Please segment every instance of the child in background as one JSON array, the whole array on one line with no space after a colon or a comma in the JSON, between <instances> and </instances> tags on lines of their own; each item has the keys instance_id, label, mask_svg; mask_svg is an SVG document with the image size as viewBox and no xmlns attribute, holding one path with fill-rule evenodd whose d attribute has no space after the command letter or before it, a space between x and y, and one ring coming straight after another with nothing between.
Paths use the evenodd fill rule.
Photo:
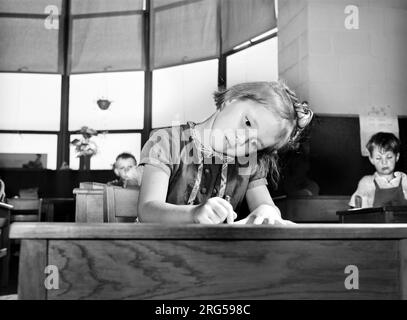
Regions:
<instances>
[{"instance_id":1,"label":"child in background","mask_svg":"<svg viewBox=\"0 0 407 320\"><path fill-rule=\"evenodd\" d=\"M237 217L235 212L245 197L251 213L239 223L268 224L284 225L292 223L282 219L279 209L275 205L266 187L269 168L274 183L278 179L277 160L277 151L290 146L295 146L304 128L310 123L313 114L306 104L300 103L294 93L283 82L255 82L236 85L214 95L217 111L203 122L197 124L190 122L184 125L161 129L155 132L143 147L140 164L144 166L143 183L141 187L139 199L139 221L145 222L218 224L223 222L233 223Z\"/></svg>"},{"instance_id":2,"label":"child in background","mask_svg":"<svg viewBox=\"0 0 407 320\"><path fill-rule=\"evenodd\" d=\"M128 153L120 153L116 158L113 168L115 175L119 178L114 180L107 183L109 185L122 186L120 187L129 188L139 186L141 185L142 171L141 173L142 168L137 168L137 162L135 158L132 154Z\"/></svg>"},{"instance_id":3,"label":"child in background","mask_svg":"<svg viewBox=\"0 0 407 320\"><path fill-rule=\"evenodd\" d=\"M352 196L349 205L353 207L361 208L370 207L396 206L407 205L407 178L406 173L395 171L395 167L400 155L400 141L393 133L380 132L373 135L368 142L366 146L369 152L369 159L372 165L375 167L376 171L373 175L364 176L359 183L356 191Z\"/></svg>"},{"instance_id":4,"label":"child in background","mask_svg":"<svg viewBox=\"0 0 407 320\"><path fill-rule=\"evenodd\" d=\"M6 198L5 190L5 186L4 182L0 179L0 202L5 202Z\"/></svg>"}]
</instances>

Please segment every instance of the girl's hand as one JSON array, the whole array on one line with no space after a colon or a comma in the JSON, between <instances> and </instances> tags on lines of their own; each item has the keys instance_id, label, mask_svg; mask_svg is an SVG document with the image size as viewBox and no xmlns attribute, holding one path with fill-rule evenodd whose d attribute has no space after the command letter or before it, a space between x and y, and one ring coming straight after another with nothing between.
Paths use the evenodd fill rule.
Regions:
<instances>
[{"instance_id":1,"label":"girl's hand","mask_svg":"<svg viewBox=\"0 0 407 320\"><path fill-rule=\"evenodd\" d=\"M243 219L236 223L243 224L269 224L278 226L291 225L296 225L292 221L282 219L280 211L276 206L268 205L264 204L259 206L244 219Z\"/></svg>"},{"instance_id":2,"label":"girl's hand","mask_svg":"<svg viewBox=\"0 0 407 320\"><path fill-rule=\"evenodd\" d=\"M205 203L198 206L193 210L193 220L195 223L206 224L220 224L226 219L227 223L231 224L237 216L233 209L232 205L227 201L219 197L215 197L208 199Z\"/></svg>"}]
</instances>

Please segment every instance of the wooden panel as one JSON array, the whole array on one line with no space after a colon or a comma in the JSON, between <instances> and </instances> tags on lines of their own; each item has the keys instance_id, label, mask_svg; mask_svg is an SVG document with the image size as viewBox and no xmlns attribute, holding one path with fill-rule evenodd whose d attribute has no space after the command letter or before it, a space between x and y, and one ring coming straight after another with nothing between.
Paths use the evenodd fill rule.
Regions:
<instances>
[{"instance_id":1,"label":"wooden panel","mask_svg":"<svg viewBox=\"0 0 407 320\"><path fill-rule=\"evenodd\" d=\"M86 198L87 211L86 212L86 222L94 222L92 223L98 222L102 222L104 221L103 200L103 194L99 194L101 195L88 195Z\"/></svg>"},{"instance_id":2,"label":"wooden panel","mask_svg":"<svg viewBox=\"0 0 407 320\"><path fill-rule=\"evenodd\" d=\"M384 213L365 213L367 214L359 215L351 215L341 216L342 219L341 222L346 223L384 223L386 222L385 215Z\"/></svg>"},{"instance_id":3,"label":"wooden panel","mask_svg":"<svg viewBox=\"0 0 407 320\"><path fill-rule=\"evenodd\" d=\"M103 189L74 189L73 193L76 195L76 203L75 222L103 222Z\"/></svg>"},{"instance_id":4,"label":"wooden panel","mask_svg":"<svg viewBox=\"0 0 407 320\"><path fill-rule=\"evenodd\" d=\"M331 239L400 239L407 238L407 224L299 224L291 226L277 227L266 225L201 225L197 224L191 225L141 224L117 223L118 224L92 223L13 223L10 228L10 238L15 239L220 239L225 240L248 239Z\"/></svg>"},{"instance_id":5,"label":"wooden panel","mask_svg":"<svg viewBox=\"0 0 407 320\"><path fill-rule=\"evenodd\" d=\"M20 255L18 289L18 299L26 299L35 300L46 299L46 290L44 284L45 277L44 270L47 264L47 240L22 240L21 244Z\"/></svg>"},{"instance_id":6,"label":"wooden panel","mask_svg":"<svg viewBox=\"0 0 407 320\"><path fill-rule=\"evenodd\" d=\"M60 290L49 290L48 299L395 299L399 298L399 266L397 241L225 241L171 241L145 240L139 241L51 240L49 250L49 261L60 269ZM359 270L359 290L347 290L343 284L347 276L344 272L346 265L356 265Z\"/></svg>"},{"instance_id":7,"label":"wooden panel","mask_svg":"<svg viewBox=\"0 0 407 320\"><path fill-rule=\"evenodd\" d=\"M8 203L14 207L11 211L11 222L37 222L41 221L42 199L25 199L20 198L16 199L7 199Z\"/></svg>"},{"instance_id":8,"label":"wooden panel","mask_svg":"<svg viewBox=\"0 0 407 320\"><path fill-rule=\"evenodd\" d=\"M39 215L21 214L12 214L11 219L12 222L39 222L40 220L40 219Z\"/></svg>"},{"instance_id":9,"label":"wooden panel","mask_svg":"<svg viewBox=\"0 0 407 320\"><path fill-rule=\"evenodd\" d=\"M75 215L75 221L78 222L86 222L86 207L87 209L86 202L86 195L81 195L77 194L76 196Z\"/></svg>"},{"instance_id":10,"label":"wooden panel","mask_svg":"<svg viewBox=\"0 0 407 320\"><path fill-rule=\"evenodd\" d=\"M8 204L12 205L13 206L13 210L38 210L40 206L40 199L16 199L11 198L7 199Z\"/></svg>"},{"instance_id":11,"label":"wooden panel","mask_svg":"<svg viewBox=\"0 0 407 320\"><path fill-rule=\"evenodd\" d=\"M340 221L343 223L407 223L407 206L387 206L385 207L377 207L358 209L354 209L343 211L336 212L340 217Z\"/></svg>"},{"instance_id":12,"label":"wooden panel","mask_svg":"<svg viewBox=\"0 0 407 320\"><path fill-rule=\"evenodd\" d=\"M108 222L118 222L120 217L125 217L134 218L133 222L137 216L138 209L137 211L139 193L140 189L139 187L135 188L127 189L121 187L113 186L105 186L104 202L105 208L107 214Z\"/></svg>"}]
</instances>

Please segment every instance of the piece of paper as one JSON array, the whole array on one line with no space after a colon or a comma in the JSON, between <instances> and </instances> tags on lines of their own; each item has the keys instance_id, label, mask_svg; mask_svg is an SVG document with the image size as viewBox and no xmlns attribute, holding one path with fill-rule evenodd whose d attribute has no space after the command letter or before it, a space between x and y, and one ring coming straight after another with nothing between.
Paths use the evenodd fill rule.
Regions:
<instances>
[{"instance_id":1,"label":"piece of paper","mask_svg":"<svg viewBox=\"0 0 407 320\"><path fill-rule=\"evenodd\" d=\"M249 217L246 217L246 218L236 221L233 222L233 224L248 224ZM297 224L293 222L288 220L284 220L286 224L282 225L280 223L274 224L277 226L289 226L291 225L292 226ZM269 224L267 223L262 223L265 224Z\"/></svg>"},{"instance_id":2,"label":"piece of paper","mask_svg":"<svg viewBox=\"0 0 407 320\"><path fill-rule=\"evenodd\" d=\"M246 218L236 221L233 222L233 224L247 224L248 218L247 216Z\"/></svg>"},{"instance_id":3,"label":"piece of paper","mask_svg":"<svg viewBox=\"0 0 407 320\"><path fill-rule=\"evenodd\" d=\"M376 133L381 132L389 132L394 134L399 138L399 130L398 119L397 115L393 111L390 105L383 107L372 107L367 113L359 115L360 126L361 152L362 156L369 156L368 150L366 149L366 145L371 136Z\"/></svg>"}]
</instances>

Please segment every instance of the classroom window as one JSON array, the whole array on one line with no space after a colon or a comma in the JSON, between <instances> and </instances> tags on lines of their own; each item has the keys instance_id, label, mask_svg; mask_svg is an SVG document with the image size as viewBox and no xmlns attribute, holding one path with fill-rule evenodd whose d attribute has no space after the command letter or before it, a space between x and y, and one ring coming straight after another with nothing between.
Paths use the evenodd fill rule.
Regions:
<instances>
[{"instance_id":1,"label":"classroom window","mask_svg":"<svg viewBox=\"0 0 407 320\"><path fill-rule=\"evenodd\" d=\"M61 76L46 74L0 73L0 130L29 130L52 131L58 131L60 127L61 82Z\"/></svg>"},{"instance_id":2,"label":"classroom window","mask_svg":"<svg viewBox=\"0 0 407 320\"><path fill-rule=\"evenodd\" d=\"M252 46L244 50L238 52L227 57L227 83L228 87L242 82L259 81L274 81L278 80L278 56L277 37L273 37L273 38Z\"/></svg>"},{"instance_id":3,"label":"classroom window","mask_svg":"<svg viewBox=\"0 0 407 320\"><path fill-rule=\"evenodd\" d=\"M91 157L91 169L94 170L111 169L117 155L123 152L128 152L133 154L136 157L138 164L140 160L141 142L141 134L137 133L124 133L126 134L112 133L103 134L103 133L91 138L96 144L98 148L98 153ZM76 155L74 147L71 145L70 154L70 169L79 169L79 159ZM74 139L80 139L82 135L72 134L71 137L71 141Z\"/></svg>"},{"instance_id":4,"label":"classroom window","mask_svg":"<svg viewBox=\"0 0 407 320\"><path fill-rule=\"evenodd\" d=\"M15 153L46 154L46 166L43 159L44 168L45 167L48 169L56 169L57 155L57 135L47 134L16 134L0 133L0 153Z\"/></svg>"},{"instance_id":5,"label":"classroom window","mask_svg":"<svg viewBox=\"0 0 407 320\"><path fill-rule=\"evenodd\" d=\"M69 131L79 130L82 126L87 126L99 130L130 129L142 129L144 122L144 72L121 72L101 73L74 75L70 75L70 96L69 119ZM100 109L97 103L100 100L107 100L111 101L109 108L105 110Z\"/></svg>"},{"instance_id":6,"label":"classroom window","mask_svg":"<svg viewBox=\"0 0 407 320\"><path fill-rule=\"evenodd\" d=\"M204 120L216 110L212 96L217 87L218 59L167 68L159 69L153 72L152 128L170 126L174 123L184 123L187 121L192 121L199 122Z\"/></svg>"}]
</instances>

